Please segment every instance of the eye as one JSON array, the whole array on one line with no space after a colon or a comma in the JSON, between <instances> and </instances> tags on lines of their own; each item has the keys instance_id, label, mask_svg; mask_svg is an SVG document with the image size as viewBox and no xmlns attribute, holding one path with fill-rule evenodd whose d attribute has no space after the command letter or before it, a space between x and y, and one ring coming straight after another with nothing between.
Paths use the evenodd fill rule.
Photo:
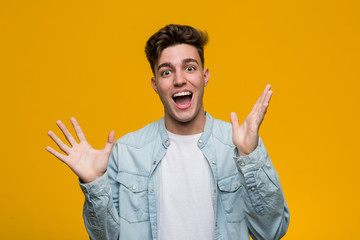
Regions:
<instances>
[{"instance_id":1,"label":"eye","mask_svg":"<svg viewBox=\"0 0 360 240\"><path fill-rule=\"evenodd\" d=\"M167 76L171 74L171 71L170 70L166 70L162 72L161 71L161 76Z\"/></svg>"},{"instance_id":2,"label":"eye","mask_svg":"<svg viewBox=\"0 0 360 240\"><path fill-rule=\"evenodd\" d=\"M187 69L185 70L190 71L194 71L195 69L196 68L192 66L189 66L185 68Z\"/></svg>"}]
</instances>

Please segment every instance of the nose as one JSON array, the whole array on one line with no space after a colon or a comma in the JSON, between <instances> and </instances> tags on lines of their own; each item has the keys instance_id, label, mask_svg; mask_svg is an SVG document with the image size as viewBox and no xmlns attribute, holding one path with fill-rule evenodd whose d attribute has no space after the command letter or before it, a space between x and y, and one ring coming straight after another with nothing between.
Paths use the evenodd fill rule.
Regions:
<instances>
[{"instance_id":1,"label":"nose","mask_svg":"<svg viewBox=\"0 0 360 240\"><path fill-rule=\"evenodd\" d=\"M182 72L183 71L176 71L176 74L174 74L174 78L173 81L175 86L182 86L187 83L185 82L187 81L186 78Z\"/></svg>"}]
</instances>

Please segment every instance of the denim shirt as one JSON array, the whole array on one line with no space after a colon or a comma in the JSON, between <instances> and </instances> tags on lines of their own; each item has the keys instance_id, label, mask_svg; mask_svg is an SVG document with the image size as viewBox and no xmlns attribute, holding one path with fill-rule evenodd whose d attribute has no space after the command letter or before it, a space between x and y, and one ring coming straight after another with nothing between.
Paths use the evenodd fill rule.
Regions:
<instances>
[{"instance_id":1,"label":"denim shirt","mask_svg":"<svg viewBox=\"0 0 360 240\"><path fill-rule=\"evenodd\" d=\"M127 134L118 140L112 150L107 171L103 176L92 182L80 185L85 197L83 214L85 225L91 239L124 240L139 239L143 240L158 239L158 229L160 178L161 161L171 143L167 134L163 118L158 121L154 122L135 132ZM211 169L211 188L212 200L216 223L214 236L216 240L249 239L249 234L254 239L279 239L286 233L289 222L289 212L278 177L260 137L257 148L250 154L246 156L239 156L237 150L232 141L232 128L231 124L213 118L206 112L206 123L202 134L198 142L198 146L206 157Z\"/></svg>"}]
</instances>

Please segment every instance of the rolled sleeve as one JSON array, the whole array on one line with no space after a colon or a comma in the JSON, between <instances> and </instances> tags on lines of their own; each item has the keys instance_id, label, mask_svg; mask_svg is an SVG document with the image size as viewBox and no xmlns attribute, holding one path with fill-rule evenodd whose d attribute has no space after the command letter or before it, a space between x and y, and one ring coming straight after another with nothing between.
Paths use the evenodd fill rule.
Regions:
<instances>
[{"instance_id":1,"label":"rolled sleeve","mask_svg":"<svg viewBox=\"0 0 360 240\"><path fill-rule=\"evenodd\" d=\"M235 148L233 154L236 166L240 174L242 174L244 178L244 185L246 189L246 194L248 197L244 198L244 204L247 222L250 233L253 239L279 239L285 234L289 223L289 212L282 190L278 176L272 164L265 147L259 136L258 145L253 152L245 156L239 156L237 149Z\"/></svg>"},{"instance_id":2,"label":"rolled sleeve","mask_svg":"<svg viewBox=\"0 0 360 240\"><path fill-rule=\"evenodd\" d=\"M103 176L90 183L82 183L79 178L79 184L81 189L85 196L85 201L83 211L83 216L85 225L91 239L117 239L119 232L119 223L118 216L113 204L111 190L109 183L109 178L107 171Z\"/></svg>"},{"instance_id":3,"label":"rolled sleeve","mask_svg":"<svg viewBox=\"0 0 360 240\"><path fill-rule=\"evenodd\" d=\"M89 197L91 195L101 195L108 194L110 191L109 183L108 178L108 173L106 172L105 171L104 175L98 178L94 181L89 183L83 183L79 178L79 184L82 191L86 197Z\"/></svg>"},{"instance_id":4,"label":"rolled sleeve","mask_svg":"<svg viewBox=\"0 0 360 240\"><path fill-rule=\"evenodd\" d=\"M234 148L233 153L234 158L238 171L244 174L244 175L248 172L255 171L260 168L266 163L267 157L267 151L266 151L260 138L259 138L258 142L258 146L256 148L253 152L249 154L244 156L240 156L236 147Z\"/></svg>"}]
</instances>

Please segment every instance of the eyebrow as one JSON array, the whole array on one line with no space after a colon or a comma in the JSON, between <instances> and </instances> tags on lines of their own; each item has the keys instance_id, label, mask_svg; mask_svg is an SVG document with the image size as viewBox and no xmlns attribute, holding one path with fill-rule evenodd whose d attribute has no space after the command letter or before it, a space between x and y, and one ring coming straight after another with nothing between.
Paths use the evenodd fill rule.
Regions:
<instances>
[{"instance_id":1,"label":"eyebrow","mask_svg":"<svg viewBox=\"0 0 360 240\"><path fill-rule=\"evenodd\" d=\"M199 64L197 60L192 58L187 58L183 60L183 63L187 63L194 62L197 64Z\"/></svg>"},{"instance_id":2,"label":"eyebrow","mask_svg":"<svg viewBox=\"0 0 360 240\"><path fill-rule=\"evenodd\" d=\"M157 70L159 71L160 68L165 67L172 67L172 65L170 63L166 62L167 63L163 63L158 66Z\"/></svg>"},{"instance_id":3,"label":"eyebrow","mask_svg":"<svg viewBox=\"0 0 360 240\"><path fill-rule=\"evenodd\" d=\"M196 62L194 63L199 64L197 60L192 58L187 58L183 60L182 63L184 64L192 62ZM165 67L172 67L172 64L168 63L170 62L167 62L160 64L157 69L159 71L160 68Z\"/></svg>"}]
</instances>

